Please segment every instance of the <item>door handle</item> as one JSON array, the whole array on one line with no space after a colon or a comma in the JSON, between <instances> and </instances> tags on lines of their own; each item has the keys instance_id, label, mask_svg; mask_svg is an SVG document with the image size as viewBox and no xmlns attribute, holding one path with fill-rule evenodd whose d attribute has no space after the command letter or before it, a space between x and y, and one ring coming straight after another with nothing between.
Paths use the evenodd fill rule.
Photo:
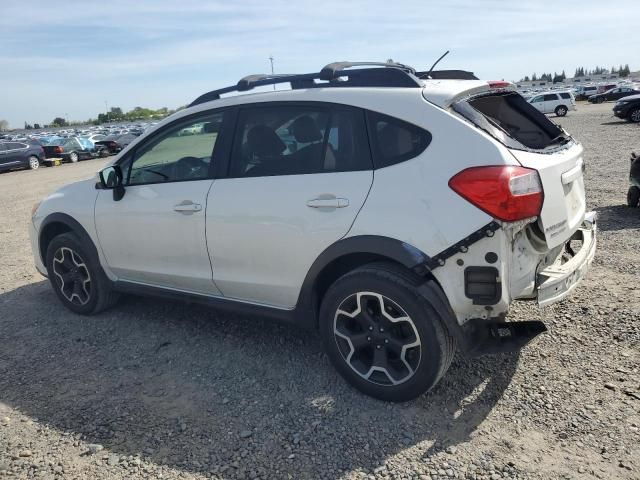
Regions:
<instances>
[{"instance_id":1,"label":"door handle","mask_svg":"<svg viewBox=\"0 0 640 480\"><path fill-rule=\"evenodd\" d=\"M187 200L186 200L174 206L174 211L186 214L194 213L202 210L202 206L200 204Z\"/></svg>"},{"instance_id":2,"label":"door handle","mask_svg":"<svg viewBox=\"0 0 640 480\"><path fill-rule=\"evenodd\" d=\"M329 198L325 197L319 197L307 201L307 206L313 208L341 208L348 207L349 203L348 199L344 198L340 198L332 197Z\"/></svg>"}]
</instances>

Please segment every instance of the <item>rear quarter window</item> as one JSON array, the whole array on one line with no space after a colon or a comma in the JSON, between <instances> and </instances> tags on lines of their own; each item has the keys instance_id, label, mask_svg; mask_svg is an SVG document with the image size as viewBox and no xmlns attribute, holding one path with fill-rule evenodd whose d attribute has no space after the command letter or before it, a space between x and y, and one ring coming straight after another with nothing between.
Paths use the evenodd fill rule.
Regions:
<instances>
[{"instance_id":1,"label":"rear quarter window","mask_svg":"<svg viewBox=\"0 0 640 480\"><path fill-rule=\"evenodd\" d=\"M570 99L570 94L568 93L560 93L560 97L564 99Z\"/></svg>"},{"instance_id":2,"label":"rear quarter window","mask_svg":"<svg viewBox=\"0 0 640 480\"><path fill-rule=\"evenodd\" d=\"M431 133L425 129L393 117L374 112L368 111L366 118L374 165L376 169L393 165L413 158L421 154L428 146L432 139Z\"/></svg>"}]
</instances>

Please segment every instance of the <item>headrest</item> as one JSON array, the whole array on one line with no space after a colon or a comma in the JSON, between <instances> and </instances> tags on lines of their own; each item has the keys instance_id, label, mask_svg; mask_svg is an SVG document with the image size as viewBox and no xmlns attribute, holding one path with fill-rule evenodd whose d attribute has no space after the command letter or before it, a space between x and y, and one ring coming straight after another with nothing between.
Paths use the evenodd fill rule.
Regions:
<instances>
[{"instance_id":1,"label":"headrest","mask_svg":"<svg viewBox=\"0 0 640 480\"><path fill-rule=\"evenodd\" d=\"M249 148L254 155L260 157L279 156L286 148L286 146L273 129L265 125L256 125L247 133L247 141Z\"/></svg>"},{"instance_id":2,"label":"headrest","mask_svg":"<svg viewBox=\"0 0 640 480\"><path fill-rule=\"evenodd\" d=\"M297 142L305 143L316 142L323 139L322 133L313 118L307 115L305 115L296 119L291 125L289 129Z\"/></svg>"}]
</instances>

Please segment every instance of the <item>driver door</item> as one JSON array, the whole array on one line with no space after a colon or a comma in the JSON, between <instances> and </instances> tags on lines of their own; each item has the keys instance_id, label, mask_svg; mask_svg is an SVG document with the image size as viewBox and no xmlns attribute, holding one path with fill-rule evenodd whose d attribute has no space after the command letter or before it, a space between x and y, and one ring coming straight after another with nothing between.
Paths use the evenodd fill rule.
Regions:
<instances>
[{"instance_id":1,"label":"driver door","mask_svg":"<svg viewBox=\"0 0 640 480\"><path fill-rule=\"evenodd\" d=\"M115 201L112 190L99 190L95 208L95 221L99 242L109 268L120 280L204 294L220 294L213 281L205 234L205 212L207 195L212 185L212 168L215 149L224 112L209 112L186 120L180 120L166 126L142 142L118 162L122 170L125 193L121 200Z\"/></svg>"}]
</instances>

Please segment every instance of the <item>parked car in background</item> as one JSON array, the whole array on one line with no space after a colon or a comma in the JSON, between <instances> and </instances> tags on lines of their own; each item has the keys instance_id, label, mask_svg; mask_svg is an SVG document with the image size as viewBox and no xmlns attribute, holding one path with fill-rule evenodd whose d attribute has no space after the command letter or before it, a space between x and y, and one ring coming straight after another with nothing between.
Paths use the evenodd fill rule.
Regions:
<instances>
[{"instance_id":1,"label":"parked car in background","mask_svg":"<svg viewBox=\"0 0 640 480\"><path fill-rule=\"evenodd\" d=\"M563 92L551 92L534 96L527 101L541 112L546 114L553 113L560 117L565 116L569 110L575 110L575 100L572 93L568 91Z\"/></svg>"},{"instance_id":2,"label":"parked car in background","mask_svg":"<svg viewBox=\"0 0 640 480\"><path fill-rule=\"evenodd\" d=\"M602 93L590 96L587 100L591 103L602 103L606 101L612 101L617 100L624 97L632 95L640 94L640 90L636 89L626 86L622 87L618 87L610 89Z\"/></svg>"},{"instance_id":3,"label":"parked car in background","mask_svg":"<svg viewBox=\"0 0 640 480\"><path fill-rule=\"evenodd\" d=\"M616 102L613 108L613 112L616 117L636 123L640 122L640 94L624 97Z\"/></svg>"},{"instance_id":4,"label":"parked car in background","mask_svg":"<svg viewBox=\"0 0 640 480\"><path fill-rule=\"evenodd\" d=\"M121 151L133 141L137 136L133 134L128 133L124 134L112 135L108 136L102 140L96 142L96 148L101 147L107 150L111 154L115 154Z\"/></svg>"},{"instance_id":5,"label":"parked car in background","mask_svg":"<svg viewBox=\"0 0 640 480\"><path fill-rule=\"evenodd\" d=\"M590 96L598 93L598 87L594 85L595 86L581 86L577 87L577 91L575 95L575 99L578 100L586 100Z\"/></svg>"},{"instance_id":6,"label":"parked car in background","mask_svg":"<svg viewBox=\"0 0 640 480\"><path fill-rule=\"evenodd\" d=\"M45 153L41 145L10 141L0 141L0 171L8 170L18 168L28 168L32 170L37 170L45 157Z\"/></svg>"},{"instance_id":7,"label":"parked car in background","mask_svg":"<svg viewBox=\"0 0 640 480\"><path fill-rule=\"evenodd\" d=\"M90 141L85 138L75 137L71 137L53 141L43 146L47 158L59 158L74 163L80 160L95 158L100 156L100 149L96 149Z\"/></svg>"}]
</instances>

